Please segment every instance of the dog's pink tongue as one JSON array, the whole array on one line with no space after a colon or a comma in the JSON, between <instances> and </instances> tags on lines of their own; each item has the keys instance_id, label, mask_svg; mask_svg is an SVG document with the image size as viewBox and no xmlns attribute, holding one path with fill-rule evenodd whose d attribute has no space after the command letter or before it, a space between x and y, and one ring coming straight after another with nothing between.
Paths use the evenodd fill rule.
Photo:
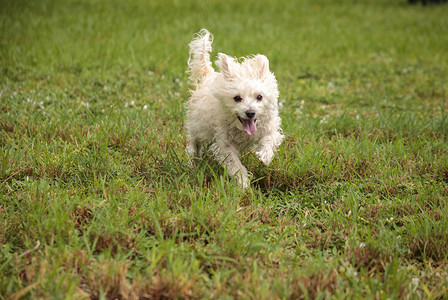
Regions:
<instances>
[{"instance_id":1,"label":"dog's pink tongue","mask_svg":"<svg viewBox=\"0 0 448 300\"><path fill-rule=\"evenodd\" d=\"M247 134L252 135L254 134L257 129L255 124L254 119L242 119L242 125L243 129Z\"/></svg>"}]
</instances>

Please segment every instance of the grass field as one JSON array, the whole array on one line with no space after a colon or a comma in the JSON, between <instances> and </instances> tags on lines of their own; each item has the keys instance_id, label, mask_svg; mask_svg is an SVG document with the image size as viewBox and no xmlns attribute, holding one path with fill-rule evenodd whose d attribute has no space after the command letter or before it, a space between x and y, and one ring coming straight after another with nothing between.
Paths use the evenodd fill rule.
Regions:
<instances>
[{"instance_id":1,"label":"grass field","mask_svg":"<svg viewBox=\"0 0 448 300\"><path fill-rule=\"evenodd\" d=\"M353 298L357 299L448 298L448 5L409 5L406 0L320 1L254 0L198 1L51 0L3 0L0 9L0 299L152 299L193 298L252 299ZM251 152L242 159L255 178L250 189L242 191L209 156L196 168L191 167L185 150L184 116L189 87L185 72L189 41L203 26L215 34L213 57L220 51L237 57L258 53L266 54L279 82L282 124L286 138L270 167L264 167Z\"/></svg>"}]
</instances>

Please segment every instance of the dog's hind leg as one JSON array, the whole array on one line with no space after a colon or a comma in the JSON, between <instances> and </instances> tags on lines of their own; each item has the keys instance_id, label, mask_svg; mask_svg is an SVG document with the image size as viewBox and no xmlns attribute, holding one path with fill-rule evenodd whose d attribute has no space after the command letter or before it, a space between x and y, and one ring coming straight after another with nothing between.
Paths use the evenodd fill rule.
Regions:
<instances>
[{"instance_id":1,"label":"dog's hind leg","mask_svg":"<svg viewBox=\"0 0 448 300\"><path fill-rule=\"evenodd\" d=\"M201 146L200 142L196 139L191 139L187 148L187 152L189 155L191 159L192 164L195 165L197 164L197 160L200 158L201 154Z\"/></svg>"}]
</instances>

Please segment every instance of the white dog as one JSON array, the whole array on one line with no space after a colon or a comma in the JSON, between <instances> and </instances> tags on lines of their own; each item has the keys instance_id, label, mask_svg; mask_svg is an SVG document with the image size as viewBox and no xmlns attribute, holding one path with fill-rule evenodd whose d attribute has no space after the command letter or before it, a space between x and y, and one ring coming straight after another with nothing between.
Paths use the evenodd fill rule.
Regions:
<instances>
[{"instance_id":1,"label":"white dog","mask_svg":"<svg viewBox=\"0 0 448 300\"><path fill-rule=\"evenodd\" d=\"M267 166L272 161L275 151L281 143L284 137L280 128L281 122L278 109L278 100L279 92L274 74L270 72L268 59L263 55L257 55L242 59L242 63L220 52L216 64L221 72L215 72L210 61L210 55L213 36L203 28L190 43L190 56L188 62L188 71L189 77L195 87L187 104L187 117L186 126L189 145L187 150L193 161L202 155L203 151L209 149L217 160L226 167L230 176L236 176L237 182L243 187L248 187L250 182L248 170L240 162L240 153L250 149L254 149L258 158Z\"/></svg>"}]
</instances>

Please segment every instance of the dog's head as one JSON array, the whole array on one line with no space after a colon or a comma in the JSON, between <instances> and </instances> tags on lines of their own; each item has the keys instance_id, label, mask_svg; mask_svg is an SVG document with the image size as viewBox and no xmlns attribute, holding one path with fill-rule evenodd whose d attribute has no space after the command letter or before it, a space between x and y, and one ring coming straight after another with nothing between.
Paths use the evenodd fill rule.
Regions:
<instances>
[{"instance_id":1,"label":"dog's head","mask_svg":"<svg viewBox=\"0 0 448 300\"><path fill-rule=\"evenodd\" d=\"M224 54L220 53L215 64L219 67L220 71L216 78L212 88L214 96L219 99L223 107L229 118L234 119L237 126L248 134L253 135L257 129L257 125L262 124L265 120L269 119L270 115L278 112L278 105L277 103L279 94L276 80L274 75L270 72L268 59L263 55L256 55L252 57L246 58L240 63L234 59Z\"/></svg>"}]
</instances>

